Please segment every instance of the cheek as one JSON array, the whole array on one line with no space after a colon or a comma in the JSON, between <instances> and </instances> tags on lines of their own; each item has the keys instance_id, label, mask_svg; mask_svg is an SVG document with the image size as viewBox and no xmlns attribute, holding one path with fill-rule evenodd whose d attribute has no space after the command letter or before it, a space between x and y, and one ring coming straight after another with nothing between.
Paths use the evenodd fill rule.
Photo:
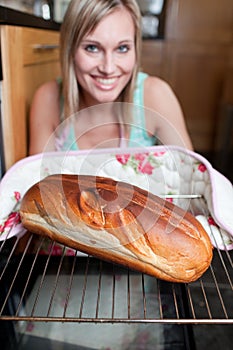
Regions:
<instances>
[{"instance_id":1,"label":"cheek","mask_svg":"<svg viewBox=\"0 0 233 350\"><path fill-rule=\"evenodd\" d=\"M122 67L124 66L125 70L128 71L132 71L134 68L136 64L136 58L135 54L131 54L133 55L130 55L126 58L125 59L123 64Z\"/></svg>"},{"instance_id":2,"label":"cheek","mask_svg":"<svg viewBox=\"0 0 233 350\"><path fill-rule=\"evenodd\" d=\"M76 73L84 73L92 68L93 64L91 60L86 57L85 55L78 53L77 52L74 58L74 64Z\"/></svg>"}]
</instances>

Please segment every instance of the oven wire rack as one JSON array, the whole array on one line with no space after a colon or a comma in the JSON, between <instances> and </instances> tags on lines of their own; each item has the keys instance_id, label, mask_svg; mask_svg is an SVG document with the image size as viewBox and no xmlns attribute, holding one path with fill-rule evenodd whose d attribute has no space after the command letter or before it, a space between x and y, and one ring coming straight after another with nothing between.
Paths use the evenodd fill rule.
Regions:
<instances>
[{"instance_id":1,"label":"oven wire rack","mask_svg":"<svg viewBox=\"0 0 233 350\"><path fill-rule=\"evenodd\" d=\"M232 251L222 250L215 248L212 262L209 268L199 280L189 284L169 283L141 273L85 255L77 251L71 256L67 256L65 245L62 249L59 256L40 254L45 237L37 238L37 248L33 251L35 236L27 233L23 239L13 238L2 242L0 248L0 320L25 321L66 322L91 323L130 323L193 324L233 324L233 272ZM182 198L189 201L189 209L192 213L198 209L201 214L207 216L209 215L206 204L204 199L194 195L192 198ZM50 241L51 253L55 242Z\"/></svg>"}]
</instances>

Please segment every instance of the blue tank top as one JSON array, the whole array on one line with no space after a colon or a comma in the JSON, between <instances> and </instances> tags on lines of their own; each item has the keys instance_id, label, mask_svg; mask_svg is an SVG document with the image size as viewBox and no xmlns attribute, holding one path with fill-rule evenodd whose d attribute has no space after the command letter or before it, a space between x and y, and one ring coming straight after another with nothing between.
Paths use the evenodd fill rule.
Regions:
<instances>
[{"instance_id":1,"label":"blue tank top","mask_svg":"<svg viewBox=\"0 0 233 350\"><path fill-rule=\"evenodd\" d=\"M145 73L139 72L137 78L135 92L134 90L133 102L134 106L133 121L129 124L131 124L130 131L130 135L127 146L130 147L151 146L155 144L156 138L153 136L151 137L146 130L144 108L144 81L149 76ZM74 127L70 127L66 130L65 128L56 138L56 151L78 150L78 146L76 140ZM60 83L62 81L57 81Z\"/></svg>"},{"instance_id":2,"label":"blue tank top","mask_svg":"<svg viewBox=\"0 0 233 350\"><path fill-rule=\"evenodd\" d=\"M145 117L144 108L144 84L145 80L148 76L148 74L139 71L137 78L136 87L133 98L133 103L135 106L133 118L133 122L130 131L130 135L128 145L128 147L151 146L155 144L156 139L154 136L150 137L146 129Z\"/></svg>"}]
</instances>

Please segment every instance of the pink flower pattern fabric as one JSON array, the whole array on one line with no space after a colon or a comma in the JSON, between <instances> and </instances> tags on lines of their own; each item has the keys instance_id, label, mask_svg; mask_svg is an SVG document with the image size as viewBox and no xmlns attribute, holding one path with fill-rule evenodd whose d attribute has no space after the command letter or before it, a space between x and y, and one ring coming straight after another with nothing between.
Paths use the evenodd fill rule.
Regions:
<instances>
[{"instance_id":1,"label":"pink flower pattern fabric","mask_svg":"<svg viewBox=\"0 0 233 350\"><path fill-rule=\"evenodd\" d=\"M21 196L20 192L16 191L15 190L13 197L12 196L12 201L15 202L14 209L13 211L9 213L9 215L4 219L0 225L0 235L3 234L11 229L11 227L18 225L20 222L19 208L21 197Z\"/></svg>"}]
</instances>

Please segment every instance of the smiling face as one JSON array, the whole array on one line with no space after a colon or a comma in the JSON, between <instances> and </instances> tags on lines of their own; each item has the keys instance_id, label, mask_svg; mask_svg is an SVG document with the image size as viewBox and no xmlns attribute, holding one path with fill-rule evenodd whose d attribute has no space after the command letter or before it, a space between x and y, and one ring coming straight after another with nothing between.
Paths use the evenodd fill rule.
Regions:
<instances>
[{"instance_id":1,"label":"smiling face","mask_svg":"<svg viewBox=\"0 0 233 350\"><path fill-rule=\"evenodd\" d=\"M125 8L121 7L110 14L103 18L93 31L87 34L82 40L75 53L74 61L76 77L79 84L82 101L85 106L89 106L98 103L103 103L116 101L130 79L136 62L135 43L135 30L133 21L131 15Z\"/></svg>"}]
</instances>

